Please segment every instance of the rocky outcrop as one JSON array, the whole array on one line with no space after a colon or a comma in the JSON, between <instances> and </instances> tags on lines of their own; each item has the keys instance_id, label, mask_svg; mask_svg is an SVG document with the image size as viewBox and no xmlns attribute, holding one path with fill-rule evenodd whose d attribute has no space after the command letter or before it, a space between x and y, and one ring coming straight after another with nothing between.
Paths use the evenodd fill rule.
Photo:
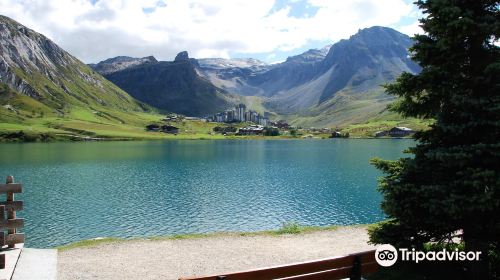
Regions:
<instances>
[{"instance_id":1,"label":"rocky outcrop","mask_svg":"<svg viewBox=\"0 0 500 280\"><path fill-rule=\"evenodd\" d=\"M215 86L207 80L200 76L197 71L198 67L197 61L189 57L188 53L184 51L178 54L173 62L155 62L138 65L109 73L103 73L104 76L137 99L157 108L167 111L178 113L190 116L203 116L223 110L231 106L233 97L225 91Z\"/></svg>"},{"instance_id":2,"label":"rocky outcrop","mask_svg":"<svg viewBox=\"0 0 500 280\"><path fill-rule=\"evenodd\" d=\"M175 58L174 61L175 62L189 61L189 56L187 51L183 51L179 53L178 53Z\"/></svg>"}]
</instances>

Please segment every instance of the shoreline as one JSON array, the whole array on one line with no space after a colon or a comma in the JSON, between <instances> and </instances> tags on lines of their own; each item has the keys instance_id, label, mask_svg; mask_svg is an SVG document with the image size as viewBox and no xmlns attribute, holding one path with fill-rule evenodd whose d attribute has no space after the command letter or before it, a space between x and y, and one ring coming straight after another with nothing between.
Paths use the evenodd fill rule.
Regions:
<instances>
[{"instance_id":1,"label":"shoreline","mask_svg":"<svg viewBox=\"0 0 500 280\"><path fill-rule=\"evenodd\" d=\"M236 141L247 140L331 140L335 139L356 140L399 140L414 139L411 137L360 137L338 138L315 137L311 138L278 136L266 136L250 137L246 136L236 137L189 137L181 136L177 138L176 137L154 138L127 138L119 137L115 138L107 137L101 138L97 137L87 138L79 136L72 136L72 138L60 138L48 140L38 140L33 141L29 140L7 140L4 138L0 138L0 144L13 143L65 143L98 142L115 142L148 141L187 141L200 140L205 141L232 140Z\"/></svg>"},{"instance_id":2,"label":"shoreline","mask_svg":"<svg viewBox=\"0 0 500 280\"><path fill-rule=\"evenodd\" d=\"M20 124L0 123L0 143L9 142L75 142L98 141L133 141L156 140L245 140L249 139L262 140L302 139L306 140L313 139L330 139L334 129L324 130L317 128L295 128L296 134L289 131L280 129L280 135L273 136L255 135L224 135L223 133L214 131L216 127L225 126L225 124L190 120L178 121L169 123L178 127L178 134L172 134L145 130L146 124L154 121L152 120L143 121L136 123L122 124L98 123L85 120L56 119L43 121L43 119L30 124ZM407 125L404 123L383 122L375 127L371 127L370 123L345 126L340 130L344 135L350 134L346 139L394 139L390 137L375 137L374 132L386 129L394 125ZM415 130L425 129L424 127L414 124ZM243 123L235 127L246 125ZM340 127L334 130L339 131Z\"/></svg>"},{"instance_id":3,"label":"shoreline","mask_svg":"<svg viewBox=\"0 0 500 280\"><path fill-rule=\"evenodd\" d=\"M62 251L80 248L92 247L104 244L133 242L140 241L151 241L174 240L197 239L202 239L222 237L240 237L263 236L278 237L284 235L300 235L304 234L338 230L345 229L356 229L361 228L366 229L377 223L367 224L339 225L319 226L301 226L294 223L282 225L281 228L273 230L252 231L246 232L228 231L199 233L191 233L142 237L137 237L125 238L109 236L107 237L98 237L90 239L86 239L72 242L50 248Z\"/></svg>"},{"instance_id":4,"label":"shoreline","mask_svg":"<svg viewBox=\"0 0 500 280\"><path fill-rule=\"evenodd\" d=\"M324 227L295 234L290 233L274 234L269 231L250 233L221 233L140 239L104 241L58 250L58 279L107 279L111 280L126 279L167 279L176 280L183 277L217 274L221 274L232 271L238 271L334 257L374 249L376 245L368 244L367 225L353 225L351 226L332 226L328 229Z\"/></svg>"}]
</instances>

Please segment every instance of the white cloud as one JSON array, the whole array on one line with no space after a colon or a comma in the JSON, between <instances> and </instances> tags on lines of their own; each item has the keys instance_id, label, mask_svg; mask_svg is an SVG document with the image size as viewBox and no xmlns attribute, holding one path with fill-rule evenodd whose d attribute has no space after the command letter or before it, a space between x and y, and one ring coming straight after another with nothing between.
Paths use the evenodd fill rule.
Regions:
<instances>
[{"instance_id":1,"label":"white cloud","mask_svg":"<svg viewBox=\"0 0 500 280\"><path fill-rule=\"evenodd\" d=\"M277 10L273 9L276 1L270 0L249 1L245 0L165 0L161 3L157 0L101 0L93 4L88 0L0 0L0 12L37 31L46 35L74 55L86 62L94 62L117 55L140 56L153 55L160 59L171 60L179 51L186 50L194 57L227 57L232 53L254 54L259 53L266 54L297 49L311 42L320 41L334 42L356 33L358 29L375 25L388 26L398 26L398 21L412 13L412 4L408 4L403 0L355 0L351 1L337 0L306 0L308 5L316 8L317 12L306 17L299 18L290 16L290 5ZM414 29L412 25L398 29L411 34Z\"/></svg>"},{"instance_id":2,"label":"white cloud","mask_svg":"<svg viewBox=\"0 0 500 280\"><path fill-rule=\"evenodd\" d=\"M414 22L414 23L407 25L402 26L396 29L401 32L410 35L408 36L412 36L416 34L424 34L424 32L422 28L420 27L420 23L417 21Z\"/></svg>"}]
</instances>

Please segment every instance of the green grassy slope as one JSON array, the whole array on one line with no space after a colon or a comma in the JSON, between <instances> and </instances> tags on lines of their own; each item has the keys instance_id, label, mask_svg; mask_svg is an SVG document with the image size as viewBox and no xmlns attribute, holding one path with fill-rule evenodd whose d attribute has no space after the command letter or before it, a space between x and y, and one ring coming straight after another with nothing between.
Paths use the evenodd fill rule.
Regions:
<instances>
[{"instance_id":1,"label":"green grassy slope","mask_svg":"<svg viewBox=\"0 0 500 280\"><path fill-rule=\"evenodd\" d=\"M77 102L64 104L63 110L57 110L37 100L9 89L5 84L0 85L0 134L4 135L20 131L35 136L41 134L50 134L49 136L55 138L75 138L75 136L116 137L124 137L141 136L145 125L153 121L159 120L161 117L158 113L135 110L127 111L112 107L96 106L77 106Z\"/></svg>"},{"instance_id":2,"label":"green grassy slope","mask_svg":"<svg viewBox=\"0 0 500 280\"><path fill-rule=\"evenodd\" d=\"M382 115L371 119L364 122L348 125L341 128L341 133L348 133L352 137L373 137L376 132L381 131L387 130L394 127L399 126L409 127L410 128L417 131L420 130L427 130L433 122L432 120L425 120L414 118L403 118L395 113L393 114Z\"/></svg>"},{"instance_id":3,"label":"green grassy slope","mask_svg":"<svg viewBox=\"0 0 500 280\"><path fill-rule=\"evenodd\" d=\"M153 139L225 139L222 135L213 133L213 128L220 124L194 120L182 120L169 123L179 128L179 134L175 135L158 132L145 132L145 126L152 123L166 123L161 121L165 116L155 111L146 111L123 110L111 107L93 106L91 108L72 104L67 106L64 114L34 99L15 91L0 83L0 141L40 141L63 140L83 140L87 138L94 138L114 140L122 139L126 140ZM23 136L18 135L23 131Z\"/></svg>"},{"instance_id":4,"label":"green grassy slope","mask_svg":"<svg viewBox=\"0 0 500 280\"><path fill-rule=\"evenodd\" d=\"M370 95L366 95L362 98L345 98L341 96L331 101L331 103L323 104L321 108L316 108L320 113L313 110L302 114L286 115L280 115L276 118L281 118L286 120L293 125L303 127L320 127L335 128L340 130L344 133L349 133L351 137L372 137L375 132L389 129L396 126L403 126L411 128L415 130L426 130L433 121L414 118L405 118L398 114L390 111L386 108L395 100L391 98L380 98L377 94L370 100Z\"/></svg>"}]
</instances>

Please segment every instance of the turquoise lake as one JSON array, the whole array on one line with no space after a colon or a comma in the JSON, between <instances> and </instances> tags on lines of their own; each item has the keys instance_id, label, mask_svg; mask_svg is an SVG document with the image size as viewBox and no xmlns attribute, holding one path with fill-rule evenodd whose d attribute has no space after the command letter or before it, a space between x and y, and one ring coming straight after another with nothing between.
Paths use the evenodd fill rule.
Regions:
<instances>
[{"instance_id":1,"label":"turquoise lake","mask_svg":"<svg viewBox=\"0 0 500 280\"><path fill-rule=\"evenodd\" d=\"M382 174L368 163L373 156L392 160L405 155L402 151L415 143L411 140L395 139L331 139L327 140L249 140L122 142L103 142L0 144L0 175L3 182L7 175L14 175L15 181L24 183L24 193L16 195L16 200L24 200L24 209L17 214L26 219L25 228L20 231L26 233L26 246L44 248L57 246L84 239L112 236L123 238L225 231L253 231L277 229L285 222L296 222L302 225L344 225L375 222L385 218L380 208L381 195L376 191L377 179Z\"/></svg>"}]
</instances>

